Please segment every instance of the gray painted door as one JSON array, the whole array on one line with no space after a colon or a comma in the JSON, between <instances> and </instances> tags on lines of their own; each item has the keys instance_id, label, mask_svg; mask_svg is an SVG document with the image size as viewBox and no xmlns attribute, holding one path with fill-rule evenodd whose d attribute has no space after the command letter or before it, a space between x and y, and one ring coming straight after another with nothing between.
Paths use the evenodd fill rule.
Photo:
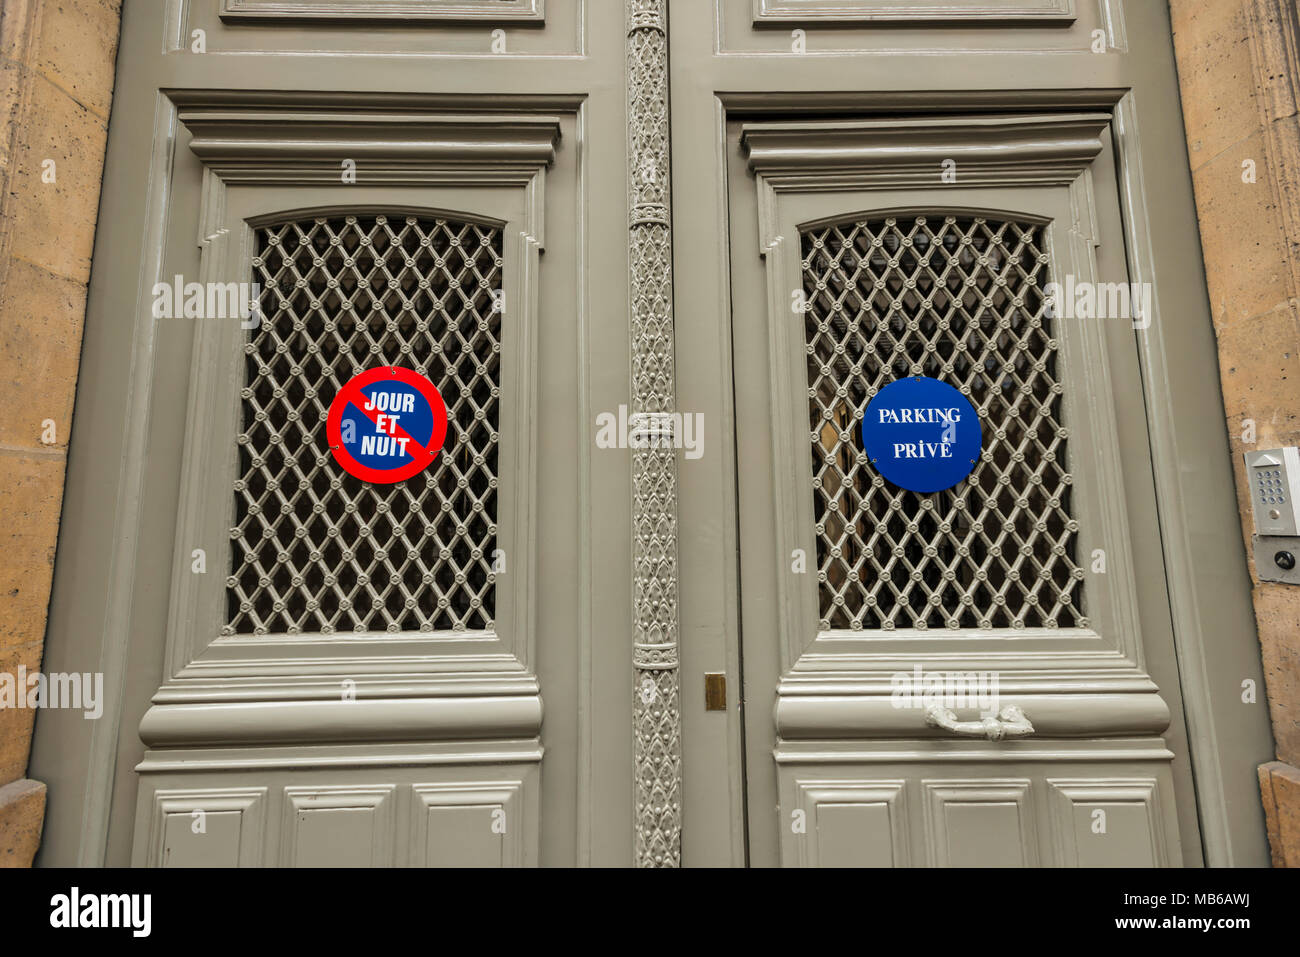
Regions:
<instances>
[{"instance_id":1,"label":"gray painted door","mask_svg":"<svg viewBox=\"0 0 1300 957\"><path fill-rule=\"evenodd\" d=\"M1122 409L1142 406L1131 310L1116 299L1118 315L1103 319L1069 317L1048 302L1052 281L1127 291L1113 169L1104 159L1106 116L967 120L941 116L873 122L751 123L733 129L732 266L739 454L741 539L744 580L747 701L776 687L776 725L756 708L747 714L751 807L777 803L782 861L875 865L1180 864L1179 807L1194 841L1196 825L1177 682L1158 688L1145 662L1157 658L1169 674L1173 656L1143 417L1120 423ZM880 477L862 449L859 427L871 397L891 381L916 375L958 386L982 422L983 453L969 477L944 493L911 494ZM1002 166L1043 140L1088 143L1056 173L1040 168L1033 186L982 168L981 149ZM871 165L908 136L963 158L942 199L927 182L927 150L916 148L914 169L874 172ZM828 170L815 188L816 152L827 147L862 154L862 171ZM789 175L765 167L793 141L809 159ZM754 820L750 848L766 851L773 822ZM1113 728L1133 735L1124 748L1098 739ZM759 755L775 754L774 777L755 766Z\"/></svg>"},{"instance_id":2,"label":"gray painted door","mask_svg":"<svg viewBox=\"0 0 1300 957\"><path fill-rule=\"evenodd\" d=\"M895 4L878 0L715 0L671 6L679 406L717 422L721 450L682 467L682 615L711 615L683 650L686 681L711 670L743 675L738 703L724 717L685 696L686 860L793 866L1160 866L1265 862L1252 765L1269 750L1264 714L1242 702L1243 682L1259 681L1221 414L1206 383L1216 374L1165 18L1160 4L1110 2ZM881 478L863 452L859 428L868 402L887 383L917 375L957 386L980 414L984 452L967 479L946 492L914 495Z\"/></svg>"},{"instance_id":3,"label":"gray painted door","mask_svg":"<svg viewBox=\"0 0 1300 957\"><path fill-rule=\"evenodd\" d=\"M51 785L42 863L138 865L624 865L632 861L629 474L626 450L597 454L587 423L627 402L626 323L625 211L624 12L619 4L558 0L415 0L402 4L133 0L126 9L66 505L50 624L49 669L105 672L109 702L99 723L42 715L32 772ZM437 384L450 412L449 440L433 466L402 484L371 485L342 472L331 453L324 416L340 387L359 371L396 366L417 370ZM255 318L207 306L241 284L254 284Z\"/></svg>"}]
</instances>

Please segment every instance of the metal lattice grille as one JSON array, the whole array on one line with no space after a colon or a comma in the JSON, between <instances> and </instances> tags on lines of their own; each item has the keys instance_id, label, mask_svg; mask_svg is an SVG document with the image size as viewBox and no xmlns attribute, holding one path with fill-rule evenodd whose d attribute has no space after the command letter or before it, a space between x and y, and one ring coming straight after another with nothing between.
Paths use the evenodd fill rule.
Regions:
<instances>
[{"instance_id":1,"label":"metal lattice grille","mask_svg":"<svg viewBox=\"0 0 1300 957\"><path fill-rule=\"evenodd\" d=\"M1077 523L1073 518L1057 355L1042 291L1050 280L1043 226L950 216L876 220L816 229L802 234L806 335L821 629L980 628L1082 627L1082 571L1075 562ZM870 398L891 381L911 375L935 377L958 387L980 414L985 452L966 481L949 491L922 496L890 485L872 469L861 447L860 424Z\"/></svg>"},{"instance_id":2,"label":"metal lattice grille","mask_svg":"<svg viewBox=\"0 0 1300 957\"><path fill-rule=\"evenodd\" d=\"M454 221L378 215L326 218L257 229L254 266L263 321L245 346L246 387L242 391L243 431L238 435L239 477L236 481L231 575L227 580L227 634L382 632L490 630L494 627L500 385L502 244L499 229ZM386 364L409 367L431 378L446 402L450 422L445 447L432 467L404 483L368 485L342 471L329 452L324 430L329 407L340 386L362 371Z\"/></svg>"}]
</instances>

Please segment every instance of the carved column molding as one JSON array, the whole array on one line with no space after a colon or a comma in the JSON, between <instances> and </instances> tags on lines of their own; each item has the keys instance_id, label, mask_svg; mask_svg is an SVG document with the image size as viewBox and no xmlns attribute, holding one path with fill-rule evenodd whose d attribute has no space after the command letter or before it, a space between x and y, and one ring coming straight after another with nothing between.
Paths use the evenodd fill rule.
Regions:
<instances>
[{"instance_id":1,"label":"carved column molding","mask_svg":"<svg viewBox=\"0 0 1300 957\"><path fill-rule=\"evenodd\" d=\"M680 866L681 824L681 771L677 599L678 586L676 461L672 411L675 404L666 0L627 0L630 296L632 352L632 389L629 442L633 458L633 560L635 767L636 781L635 862L638 867L673 867Z\"/></svg>"}]
</instances>

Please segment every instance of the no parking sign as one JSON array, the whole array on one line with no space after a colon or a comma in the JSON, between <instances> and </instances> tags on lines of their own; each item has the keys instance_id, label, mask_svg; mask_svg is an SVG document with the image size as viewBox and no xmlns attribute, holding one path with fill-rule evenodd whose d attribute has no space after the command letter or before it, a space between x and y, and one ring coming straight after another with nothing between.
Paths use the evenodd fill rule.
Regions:
<instances>
[{"instance_id":1,"label":"no parking sign","mask_svg":"<svg viewBox=\"0 0 1300 957\"><path fill-rule=\"evenodd\" d=\"M445 441L448 425L447 408L437 389L429 379L409 369L388 366L369 370L353 378L342 387L330 407L326 427L328 440L335 459L350 474L373 484L393 484L415 476L434 462Z\"/></svg>"}]
</instances>

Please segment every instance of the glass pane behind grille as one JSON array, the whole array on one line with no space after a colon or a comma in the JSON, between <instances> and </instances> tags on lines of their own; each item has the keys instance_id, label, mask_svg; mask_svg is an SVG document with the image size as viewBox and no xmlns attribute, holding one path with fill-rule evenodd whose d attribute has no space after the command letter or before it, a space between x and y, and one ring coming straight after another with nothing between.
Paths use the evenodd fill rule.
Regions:
<instances>
[{"instance_id":1,"label":"glass pane behind grille","mask_svg":"<svg viewBox=\"0 0 1300 957\"><path fill-rule=\"evenodd\" d=\"M1084 627L1081 568L1075 562L1077 524L1073 518L1056 349L1042 291L1049 281L1043 226L949 216L875 220L806 231L802 236L806 340L821 629L884 630L899 628L1000 629ZM860 423L870 397L891 381L911 375L935 377L960 388L980 414L985 455L965 482L949 491L926 495L903 491L875 474L862 451Z\"/></svg>"},{"instance_id":2,"label":"glass pane behind grille","mask_svg":"<svg viewBox=\"0 0 1300 957\"><path fill-rule=\"evenodd\" d=\"M232 539L232 570L227 582L227 634L448 631L492 630L495 611L493 563L497 535L501 314L497 307L503 264L500 230L479 225L413 217L347 216L256 229L254 269L264 319L245 347L245 375ZM382 365L406 366L426 375L437 385L448 407L449 427L445 447L431 469L396 485L369 485L345 473L329 453L324 433L327 411L340 386L359 372Z\"/></svg>"}]
</instances>

